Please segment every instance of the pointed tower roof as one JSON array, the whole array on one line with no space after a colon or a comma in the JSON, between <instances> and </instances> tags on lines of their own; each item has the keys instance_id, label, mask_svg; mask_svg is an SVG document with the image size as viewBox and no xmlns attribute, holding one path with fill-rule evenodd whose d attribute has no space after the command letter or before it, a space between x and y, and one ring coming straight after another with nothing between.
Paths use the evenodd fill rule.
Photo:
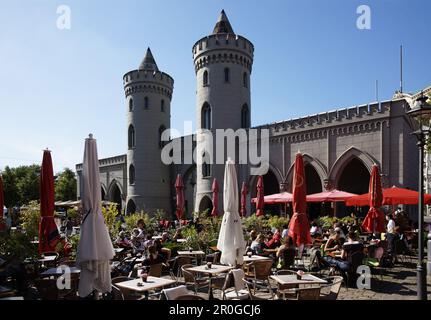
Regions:
<instances>
[{"instance_id":1,"label":"pointed tower roof","mask_svg":"<svg viewBox=\"0 0 431 320\"><path fill-rule=\"evenodd\" d=\"M224 10L222 10L220 14L219 18L214 28L213 33L213 34L224 33L234 34L233 28L232 27L230 23Z\"/></svg>"},{"instance_id":2,"label":"pointed tower roof","mask_svg":"<svg viewBox=\"0 0 431 320\"><path fill-rule=\"evenodd\" d=\"M158 71L159 71L156 63L151 51L149 47L148 46L146 54L144 58L139 67L139 70Z\"/></svg>"}]
</instances>

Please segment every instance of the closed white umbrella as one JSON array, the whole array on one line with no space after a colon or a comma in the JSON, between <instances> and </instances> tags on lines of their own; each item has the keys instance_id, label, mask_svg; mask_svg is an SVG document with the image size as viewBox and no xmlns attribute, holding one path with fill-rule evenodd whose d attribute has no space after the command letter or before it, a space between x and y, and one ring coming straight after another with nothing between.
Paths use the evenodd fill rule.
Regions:
<instances>
[{"instance_id":1,"label":"closed white umbrella","mask_svg":"<svg viewBox=\"0 0 431 320\"><path fill-rule=\"evenodd\" d=\"M95 290L102 293L111 292L111 272L110 261L114 256L114 249L102 214L101 201L101 187L99 175L99 166L96 141L91 135L85 140L85 145L82 176L82 204L84 215L80 230L80 240L78 245L77 262L81 269L79 285L79 293L80 297L86 297Z\"/></svg>"},{"instance_id":2,"label":"closed white umbrella","mask_svg":"<svg viewBox=\"0 0 431 320\"><path fill-rule=\"evenodd\" d=\"M245 243L240 216L238 211L239 203L239 197L237 176L234 162L229 158L226 163L225 167L224 180L223 200L224 202L224 214L217 245L218 249L222 252L220 262L228 265L235 266L243 263L243 257L245 250Z\"/></svg>"}]
</instances>

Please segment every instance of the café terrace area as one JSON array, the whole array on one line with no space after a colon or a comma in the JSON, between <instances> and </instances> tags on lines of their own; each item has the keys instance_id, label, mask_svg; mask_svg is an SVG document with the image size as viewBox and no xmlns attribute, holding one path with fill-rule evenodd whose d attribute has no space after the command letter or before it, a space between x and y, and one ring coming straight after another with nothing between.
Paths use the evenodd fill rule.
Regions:
<instances>
[{"instance_id":1,"label":"caf\u00e9 terrace area","mask_svg":"<svg viewBox=\"0 0 431 320\"><path fill-rule=\"evenodd\" d=\"M263 178L258 178L256 197L252 199L254 212L247 212L246 195L248 191L244 182L240 188L234 163L229 158L225 165L224 190L220 191L217 180L213 181L213 200L223 191L223 208L218 208L216 200L211 212L198 213L190 220L184 216L184 185L180 174L176 180L176 219L170 218L161 212L154 215L139 213L123 216L114 204L101 202L96 140L90 136L85 143L83 170L83 201L55 204L54 199L54 183L51 154L48 150L44 152L40 179L41 201L30 204L17 213L23 217L17 225L8 225L3 218L1 222L0 300L77 300L81 299L108 300L212 300L305 300L416 299L418 287L416 272L420 245L417 227L399 205L418 206L419 192L400 188L382 189L378 165L374 165L371 173L368 194L356 195L339 190L310 195L306 194L303 155L298 152L295 159L292 192L265 196ZM309 222L306 206L310 203L343 203L349 208L370 207L366 216L355 215L356 211L343 217L321 216ZM271 215L264 209L269 205L291 206L292 215ZM424 195L424 204L431 204L431 195ZM68 209L62 214L55 213L60 205ZM0 182L0 206L3 207L3 190Z\"/></svg>"}]
</instances>

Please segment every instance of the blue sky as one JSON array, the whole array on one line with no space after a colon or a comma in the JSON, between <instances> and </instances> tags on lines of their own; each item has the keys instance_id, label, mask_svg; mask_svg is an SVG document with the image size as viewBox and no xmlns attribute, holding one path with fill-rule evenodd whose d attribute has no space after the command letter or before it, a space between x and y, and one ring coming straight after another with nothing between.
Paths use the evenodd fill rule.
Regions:
<instances>
[{"instance_id":1,"label":"blue sky","mask_svg":"<svg viewBox=\"0 0 431 320\"><path fill-rule=\"evenodd\" d=\"M297 1L275 0L260 1L252 0L124 0L120 1L106 0L61 0L0 0L0 167L42 162L42 149L49 147L52 151L55 170L81 162L85 137L91 132L98 139L99 157L106 157L126 153L126 109L121 77L128 71L137 68L148 46L150 46L160 69L170 74L176 80L172 105L172 127L182 129L184 121L195 120L195 82L191 49L196 40L211 33L220 11L224 8L236 33L246 37L255 44L255 58L252 76L252 124L257 125L369 102L375 100L375 80L379 79L379 97L388 100L399 86L399 45L404 44L404 91L416 91L431 84L431 75L429 71L431 2L424 0L368 0ZM371 30L356 29L357 7L363 3L371 7ZM71 30L60 30L56 28L58 6L64 4L71 8Z\"/></svg>"}]
</instances>

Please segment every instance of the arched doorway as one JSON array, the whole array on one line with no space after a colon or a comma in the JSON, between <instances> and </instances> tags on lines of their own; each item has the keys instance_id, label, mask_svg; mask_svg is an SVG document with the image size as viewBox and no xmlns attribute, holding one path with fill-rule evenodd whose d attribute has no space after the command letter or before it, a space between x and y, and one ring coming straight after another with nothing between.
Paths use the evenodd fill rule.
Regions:
<instances>
[{"instance_id":1,"label":"arched doorway","mask_svg":"<svg viewBox=\"0 0 431 320\"><path fill-rule=\"evenodd\" d=\"M212 213L211 212L213 208L213 206L211 198L207 196L204 196L201 200L199 206L199 212L207 212L208 215Z\"/></svg>"},{"instance_id":2,"label":"arched doorway","mask_svg":"<svg viewBox=\"0 0 431 320\"><path fill-rule=\"evenodd\" d=\"M357 194L362 194L368 192L369 185L370 173L367 168L362 161L357 158L354 158L347 163L342 171L336 184L337 185L337 189ZM340 216L348 215L354 208L347 208L343 203L339 203L337 207L337 215ZM362 214L366 214L368 208L362 206L360 210Z\"/></svg>"},{"instance_id":3,"label":"arched doorway","mask_svg":"<svg viewBox=\"0 0 431 320\"><path fill-rule=\"evenodd\" d=\"M136 206L135 202L131 199L130 199L127 204L126 211L126 213L127 215L131 214L136 213Z\"/></svg>"},{"instance_id":4,"label":"arched doorway","mask_svg":"<svg viewBox=\"0 0 431 320\"><path fill-rule=\"evenodd\" d=\"M267 173L263 176L264 190L264 195L268 195L275 194L280 192L280 185L278 180L276 176L270 168ZM280 205L276 204L270 205L266 203L264 210L265 213L280 214ZM257 197L257 184L258 178L256 177L253 182L252 187L250 191L251 198ZM255 213L256 209L254 205L252 205L251 213Z\"/></svg>"},{"instance_id":5,"label":"arched doorway","mask_svg":"<svg viewBox=\"0 0 431 320\"><path fill-rule=\"evenodd\" d=\"M122 198L121 191L117 183L113 183L113 184L109 193L109 201L116 203L117 203L117 208L118 212L122 213Z\"/></svg>"},{"instance_id":6,"label":"arched doorway","mask_svg":"<svg viewBox=\"0 0 431 320\"><path fill-rule=\"evenodd\" d=\"M106 194L104 189L102 186L101 188L101 197L102 201L105 200L105 199Z\"/></svg>"},{"instance_id":7,"label":"arched doorway","mask_svg":"<svg viewBox=\"0 0 431 320\"><path fill-rule=\"evenodd\" d=\"M310 164L305 164L304 170L305 170L307 194L312 194L322 192L322 182L319 175L314 167ZM321 203L308 203L308 215L310 220L314 220L316 218L324 211Z\"/></svg>"}]
</instances>

